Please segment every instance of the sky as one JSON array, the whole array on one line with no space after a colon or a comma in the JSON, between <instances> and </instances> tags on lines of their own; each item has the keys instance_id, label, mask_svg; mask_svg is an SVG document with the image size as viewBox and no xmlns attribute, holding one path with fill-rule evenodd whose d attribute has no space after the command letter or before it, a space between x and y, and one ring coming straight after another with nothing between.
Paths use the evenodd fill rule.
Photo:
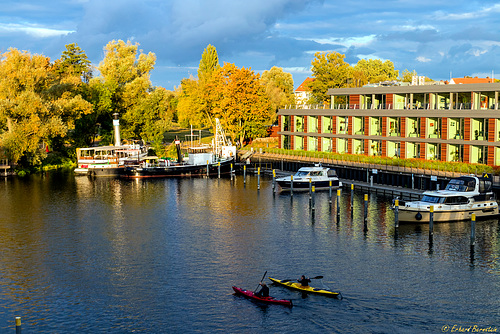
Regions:
<instances>
[{"instance_id":1,"label":"sky","mask_svg":"<svg viewBox=\"0 0 500 334\"><path fill-rule=\"evenodd\" d=\"M60 58L66 44L77 43L96 67L104 57L104 47L109 41L120 40L135 42L144 53L153 52L157 58L155 68L151 73L152 84L171 90L180 86L181 79L196 75L203 51L210 44L216 48L221 66L225 61L261 73L276 66L293 75L295 89L311 74L310 68L316 52L338 52L346 56L345 60L353 66L361 59L390 60L400 73L406 69L436 80L448 80L452 77L476 76L500 78L500 1L447 0L357 0L349 1L327 0L71 0L2 0L0 15L0 53L13 48L47 56L54 60Z\"/></svg>"}]
</instances>

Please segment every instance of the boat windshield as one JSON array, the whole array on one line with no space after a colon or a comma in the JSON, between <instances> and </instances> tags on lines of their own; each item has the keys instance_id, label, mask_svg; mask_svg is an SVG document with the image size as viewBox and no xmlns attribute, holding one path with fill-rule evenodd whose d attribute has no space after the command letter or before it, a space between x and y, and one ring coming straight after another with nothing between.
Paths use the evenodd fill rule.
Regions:
<instances>
[{"instance_id":1,"label":"boat windshield","mask_svg":"<svg viewBox=\"0 0 500 334\"><path fill-rule=\"evenodd\" d=\"M298 171L295 175L295 177L305 177L309 175L309 172L303 171Z\"/></svg>"},{"instance_id":2,"label":"boat windshield","mask_svg":"<svg viewBox=\"0 0 500 334\"><path fill-rule=\"evenodd\" d=\"M467 191L474 191L475 187L475 183L474 179L453 179L449 181L449 182L445 189L445 190L454 191L466 192Z\"/></svg>"},{"instance_id":3,"label":"boat windshield","mask_svg":"<svg viewBox=\"0 0 500 334\"><path fill-rule=\"evenodd\" d=\"M427 195L424 195L421 201L423 202L430 203L438 204L439 203L444 203L445 199L444 197L440 197Z\"/></svg>"}]
</instances>

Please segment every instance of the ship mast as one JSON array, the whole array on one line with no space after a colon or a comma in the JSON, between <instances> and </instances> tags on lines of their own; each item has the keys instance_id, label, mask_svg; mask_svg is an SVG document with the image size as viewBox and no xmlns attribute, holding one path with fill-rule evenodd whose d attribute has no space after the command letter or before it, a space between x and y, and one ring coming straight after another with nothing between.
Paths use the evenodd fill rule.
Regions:
<instances>
[{"instance_id":1,"label":"ship mast","mask_svg":"<svg viewBox=\"0 0 500 334\"><path fill-rule=\"evenodd\" d=\"M218 118L215 119L216 125L216 127L214 141L214 152L216 156L221 156L222 154L222 147L224 146L228 146L228 141L225 135L224 131Z\"/></svg>"}]
</instances>

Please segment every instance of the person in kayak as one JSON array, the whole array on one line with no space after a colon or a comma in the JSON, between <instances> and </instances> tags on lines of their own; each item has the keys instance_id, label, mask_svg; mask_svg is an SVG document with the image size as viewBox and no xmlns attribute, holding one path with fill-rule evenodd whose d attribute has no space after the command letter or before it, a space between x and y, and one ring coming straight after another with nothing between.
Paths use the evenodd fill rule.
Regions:
<instances>
[{"instance_id":1,"label":"person in kayak","mask_svg":"<svg viewBox=\"0 0 500 334\"><path fill-rule=\"evenodd\" d=\"M262 287L261 288L255 295L259 297L269 297L269 289L266 283L262 282L261 282L258 284Z\"/></svg>"},{"instance_id":2,"label":"person in kayak","mask_svg":"<svg viewBox=\"0 0 500 334\"><path fill-rule=\"evenodd\" d=\"M302 275L297 281L303 286L308 286L308 283L312 282L311 281L310 279L305 277L305 275Z\"/></svg>"}]
</instances>

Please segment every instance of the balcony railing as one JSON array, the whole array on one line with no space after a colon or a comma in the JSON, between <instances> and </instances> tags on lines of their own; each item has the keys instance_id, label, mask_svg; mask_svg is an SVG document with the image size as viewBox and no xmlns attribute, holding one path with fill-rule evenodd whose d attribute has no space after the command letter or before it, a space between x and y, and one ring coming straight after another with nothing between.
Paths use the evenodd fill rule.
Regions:
<instances>
[{"instance_id":1,"label":"balcony railing","mask_svg":"<svg viewBox=\"0 0 500 334\"><path fill-rule=\"evenodd\" d=\"M457 110L469 110L473 109L473 103L458 103L448 104L450 103L436 105L428 104L430 103L424 104L414 103L413 105L402 103L395 103L393 104L332 104L334 105L326 104L314 104L286 105L283 109L375 109L387 109L406 110L410 109L417 110ZM491 110L500 108L500 104L492 104L491 106L476 108L482 110Z\"/></svg>"}]
</instances>

